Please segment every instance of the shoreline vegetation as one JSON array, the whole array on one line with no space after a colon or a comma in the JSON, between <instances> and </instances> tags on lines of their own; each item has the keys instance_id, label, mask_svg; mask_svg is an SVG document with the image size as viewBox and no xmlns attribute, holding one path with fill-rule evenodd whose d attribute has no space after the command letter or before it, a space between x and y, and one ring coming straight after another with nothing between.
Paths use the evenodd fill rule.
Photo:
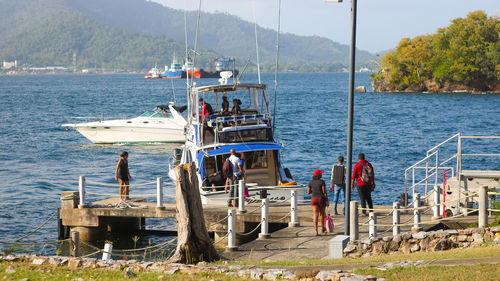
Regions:
<instances>
[{"instance_id":1,"label":"shoreline vegetation","mask_svg":"<svg viewBox=\"0 0 500 281\"><path fill-rule=\"evenodd\" d=\"M466 18L455 18L448 27L438 29L436 34L427 34L411 38L403 38L395 49L385 54L380 60L380 67L377 73L369 75L373 78L373 87L375 92L418 92L449 93L458 92L481 93L487 92L500 93L500 18L496 16L488 17L484 11L475 11L468 14Z\"/></svg>"}]
</instances>

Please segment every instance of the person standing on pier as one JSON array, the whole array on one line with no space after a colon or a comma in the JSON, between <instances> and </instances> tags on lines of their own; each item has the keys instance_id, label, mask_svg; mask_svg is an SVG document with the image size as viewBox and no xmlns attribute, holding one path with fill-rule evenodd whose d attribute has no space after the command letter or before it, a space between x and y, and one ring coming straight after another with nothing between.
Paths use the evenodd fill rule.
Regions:
<instances>
[{"instance_id":1,"label":"person standing on pier","mask_svg":"<svg viewBox=\"0 0 500 281\"><path fill-rule=\"evenodd\" d=\"M345 191L346 185L345 180L346 168L343 164L344 160L344 156L338 156L338 165L336 165L332 168L331 179L331 189L334 193L334 214L338 216L337 207L340 198L340 202L343 206L342 214L345 215Z\"/></svg>"},{"instance_id":2,"label":"person standing on pier","mask_svg":"<svg viewBox=\"0 0 500 281\"><path fill-rule=\"evenodd\" d=\"M375 179L373 166L369 162L365 160L365 156L362 152L358 156L358 162L354 165L353 170L351 186L351 190L354 190L354 183L356 180L356 184L361 203L362 211L363 215L366 215L366 202L368 204L370 211L373 211L373 204L372 200L371 193L375 188Z\"/></svg>"},{"instance_id":3,"label":"person standing on pier","mask_svg":"<svg viewBox=\"0 0 500 281\"><path fill-rule=\"evenodd\" d=\"M129 181L131 177L128 167L128 152L125 151L120 154L120 159L117 164L115 174L115 181L116 179L119 183L120 187L120 199L128 200L129 198Z\"/></svg>"},{"instance_id":4,"label":"person standing on pier","mask_svg":"<svg viewBox=\"0 0 500 281\"><path fill-rule=\"evenodd\" d=\"M318 216L320 216L321 223L322 229L322 233L326 233L325 222L325 208L329 205L325 182L321 179L323 171L317 169L314 170L312 179L309 184L307 192L311 195L311 204L313 212L313 221L315 233L316 237L318 234Z\"/></svg>"}]
</instances>

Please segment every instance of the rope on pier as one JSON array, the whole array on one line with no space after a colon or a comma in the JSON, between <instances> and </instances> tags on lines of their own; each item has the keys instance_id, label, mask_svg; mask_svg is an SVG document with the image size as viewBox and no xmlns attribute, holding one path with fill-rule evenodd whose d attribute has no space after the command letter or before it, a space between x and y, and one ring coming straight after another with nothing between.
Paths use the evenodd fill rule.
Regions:
<instances>
[{"instance_id":1,"label":"rope on pier","mask_svg":"<svg viewBox=\"0 0 500 281\"><path fill-rule=\"evenodd\" d=\"M228 215L218 221L215 222L209 225L208 228L209 228L225 220L230 216Z\"/></svg>"},{"instance_id":2,"label":"rope on pier","mask_svg":"<svg viewBox=\"0 0 500 281\"><path fill-rule=\"evenodd\" d=\"M40 229L47 223L56 215L58 211L56 210L51 216L35 229L24 236L14 241L18 242L28 237L36 232Z\"/></svg>"},{"instance_id":3,"label":"rope on pier","mask_svg":"<svg viewBox=\"0 0 500 281\"><path fill-rule=\"evenodd\" d=\"M254 232L261 226L262 222L260 222L252 231L245 233L241 233L238 235L242 236L246 236L252 234Z\"/></svg>"},{"instance_id":4,"label":"rope on pier","mask_svg":"<svg viewBox=\"0 0 500 281\"><path fill-rule=\"evenodd\" d=\"M90 183L92 184L104 186L118 187L121 185L117 184L111 184L99 182L94 181L86 179L86 183ZM133 187L149 185L156 184L156 181L150 181L148 182L136 184L130 184L127 186L132 187Z\"/></svg>"},{"instance_id":5,"label":"rope on pier","mask_svg":"<svg viewBox=\"0 0 500 281\"><path fill-rule=\"evenodd\" d=\"M226 234L217 241L214 241L213 245L214 244L218 244L219 243L227 237L228 237L229 233L228 231Z\"/></svg>"}]
</instances>

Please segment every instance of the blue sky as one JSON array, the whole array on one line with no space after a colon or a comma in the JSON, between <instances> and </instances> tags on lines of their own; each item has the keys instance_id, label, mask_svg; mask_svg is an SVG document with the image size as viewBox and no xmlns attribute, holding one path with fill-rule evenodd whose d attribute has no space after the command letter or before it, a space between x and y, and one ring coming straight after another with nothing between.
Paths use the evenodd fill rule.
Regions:
<instances>
[{"instance_id":1,"label":"blue sky","mask_svg":"<svg viewBox=\"0 0 500 281\"><path fill-rule=\"evenodd\" d=\"M394 48L401 38L433 33L439 28L449 25L451 20L458 17L465 17L470 11L483 10L490 16L500 16L500 0L494 0L358 0L357 45L359 49L375 52ZM350 43L350 0L346 0L342 3L327 3L323 0L281 0L281 31L302 35L317 35L329 38L337 42L346 44ZM276 29L277 23L278 0L202 0L202 11L209 12L219 11L235 15L252 22L256 19L258 25L268 28ZM198 10L199 0L153 0L167 6L178 9Z\"/></svg>"}]
</instances>

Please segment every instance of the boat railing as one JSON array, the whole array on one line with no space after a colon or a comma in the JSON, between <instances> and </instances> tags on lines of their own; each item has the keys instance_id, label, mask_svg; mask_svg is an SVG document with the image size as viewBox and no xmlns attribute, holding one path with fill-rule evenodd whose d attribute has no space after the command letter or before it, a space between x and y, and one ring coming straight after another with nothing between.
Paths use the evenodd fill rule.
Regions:
<instances>
[{"instance_id":1,"label":"boat railing","mask_svg":"<svg viewBox=\"0 0 500 281\"><path fill-rule=\"evenodd\" d=\"M463 146L465 140L500 140L500 136L464 136L458 133L428 150L425 157L409 167L405 169L404 176L404 195L411 191L413 197L415 193L419 193L428 194L430 184L432 190L434 185L438 185L440 171L446 172L451 170L451 177L456 177L460 182L463 172L462 167L463 157L476 157L480 156L491 157L500 157L500 153L464 153ZM458 191L459 197L461 192L461 185L458 183ZM406 200L403 200L403 204L407 204Z\"/></svg>"}]
</instances>

